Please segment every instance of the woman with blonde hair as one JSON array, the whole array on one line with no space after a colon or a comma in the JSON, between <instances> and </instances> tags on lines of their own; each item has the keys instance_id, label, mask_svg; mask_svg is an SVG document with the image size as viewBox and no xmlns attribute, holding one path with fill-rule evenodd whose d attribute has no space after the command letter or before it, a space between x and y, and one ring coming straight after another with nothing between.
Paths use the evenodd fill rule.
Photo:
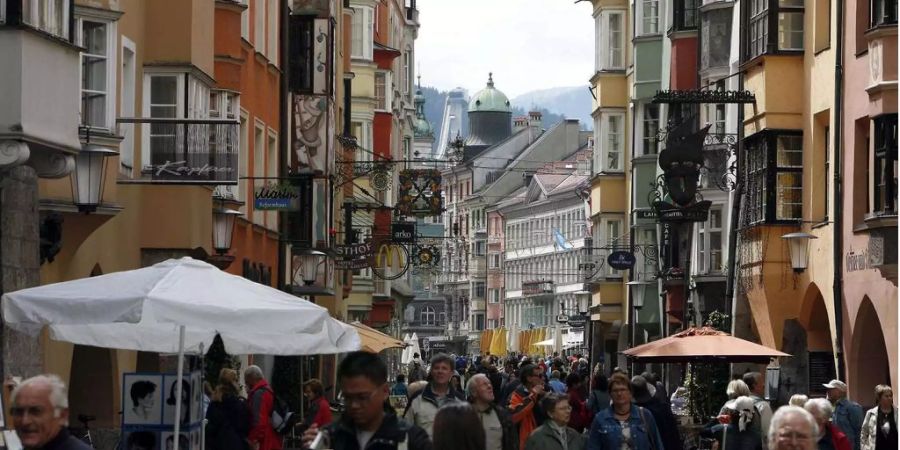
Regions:
<instances>
[{"instance_id":1,"label":"woman with blonde hair","mask_svg":"<svg viewBox=\"0 0 900 450\"><path fill-rule=\"evenodd\" d=\"M806 403L809 399L807 395L801 394L793 394L789 401L789 405L793 406L804 407Z\"/></svg>"}]
</instances>

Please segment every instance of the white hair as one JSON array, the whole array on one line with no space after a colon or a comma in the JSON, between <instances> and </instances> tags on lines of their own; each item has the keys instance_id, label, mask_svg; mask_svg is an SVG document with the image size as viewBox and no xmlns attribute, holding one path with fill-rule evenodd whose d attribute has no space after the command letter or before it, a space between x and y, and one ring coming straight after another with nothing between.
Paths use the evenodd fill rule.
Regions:
<instances>
[{"instance_id":1,"label":"white hair","mask_svg":"<svg viewBox=\"0 0 900 450\"><path fill-rule=\"evenodd\" d=\"M488 382L491 382L486 375L480 373L472 376L469 380L466 385L466 396L470 399L475 397L476 384L474 382L478 379L483 379Z\"/></svg>"},{"instance_id":2,"label":"white hair","mask_svg":"<svg viewBox=\"0 0 900 450\"><path fill-rule=\"evenodd\" d=\"M811 413L815 418L820 420L824 419L826 421L833 415L833 407L828 400L821 398L815 398L807 401L804 405L804 409Z\"/></svg>"},{"instance_id":3,"label":"white hair","mask_svg":"<svg viewBox=\"0 0 900 450\"><path fill-rule=\"evenodd\" d=\"M818 425L812 414L803 408L795 406L781 406L773 415L770 424L767 438L768 440L768 448L773 449L777 448L777 443L779 431L783 423L791 416L798 416L805 420L810 427L811 433L810 439L815 439L819 434ZM814 443L813 448L816 448Z\"/></svg>"},{"instance_id":4,"label":"white hair","mask_svg":"<svg viewBox=\"0 0 900 450\"><path fill-rule=\"evenodd\" d=\"M42 374L27 379L17 385L11 393L11 400L13 405L16 405L16 400L21 390L29 387L42 385L50 388L50 394L49 399L54 408L54 417L58 418L63 410L69 408L67 388L65 384L59 376L52 374Z\"/></svg>"},{"instance_id":5,"label":"white hair","mask_svg":"<svg viewBox=\"0 0 900 450\"><path fill-rule=\"evenodd\" d=\"M807 395L801 394L793 394L789 401L789 405L803 407L809 399Z\"/></svg>"},{"instance_id":6,"label":"white hair","mask_svg":"<svg viewBox=\"0 0 900 450\"><path fill-rule=\"evenodd\" d=\"M250 365L245 369L244 374L245 378L248 375L258 379L262 379L264 378L262 370L259 366L254 365Z\"/></svg>"}]
</instances>

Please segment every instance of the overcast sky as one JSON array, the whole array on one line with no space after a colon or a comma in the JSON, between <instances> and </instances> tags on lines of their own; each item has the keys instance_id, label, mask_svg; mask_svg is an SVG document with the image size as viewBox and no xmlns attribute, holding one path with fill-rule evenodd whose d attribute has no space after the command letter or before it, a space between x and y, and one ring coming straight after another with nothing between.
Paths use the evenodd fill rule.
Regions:
<instances>
[{"instance_id":1,"label":"overcast sky","mask_svg":"<svg viewBox=\"0 0 900 450\"><path fill-rule=\"evenodd\" d=\"M448 90L458 86L468 89L471 95L485 86L489 71L494 73L495 86L511 98L530 91L553 87L587 85L592 74L594 56L592 6L588 1L575 4L573 0L418 0L417 5L421 25L416 43L417 73L422 76L422 84Z\"/></svg>"}]
</instances>

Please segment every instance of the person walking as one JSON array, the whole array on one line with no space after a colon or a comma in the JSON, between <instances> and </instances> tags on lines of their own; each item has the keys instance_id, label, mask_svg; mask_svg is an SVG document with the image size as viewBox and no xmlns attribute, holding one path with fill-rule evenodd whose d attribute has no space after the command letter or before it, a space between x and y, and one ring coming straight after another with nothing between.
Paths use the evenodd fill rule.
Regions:
<instances>
[{"instance_id":1,"label":"person walking","mask_svg":"<svg viewBox=\"0 0 900 450\"><path fill-rule=\"evenodd\" d=\"M550 393L541 400L542 408L547 414L549 418L545 423L533 431L527 439L524 450L583 450L585 446L585 440L582 434L568 426L572 409L566 396L556 393Z\"/></svg>"},{"instance_id":2,"label":"person walking","mask_svg":"<svg viewBox=\"0 0 900 450\"><path fill-rule=\"evenodd\" d=\"M397 417L391 408L386 407L386 402L389 396L387 366L378 355L362 351L355 351L347 354L338 366L337 377L346 407L345 412L340 419L323 428L314 425L304 432L302 439L302 447L308 450L321 430L326 442L324 447L336 450L432 450L432 443L424 430Z\"/></svg>"},{"instance_id":3,"label":"person walking","mask_svg":"<svg viewBox=\"0 0 900 450\"><path fill-rule=\"evenodd\" d=\"M542 375L542 369L538 366L531 364L524 364L519 370L522 384L511 394L508 407L512 416L513 423L519 427L519 447L524 448L528 437L539 425L538 417L542 417L538 404L545 394Z\"/></svg>"},{"instance_id":4,"label":"person walking","mask_svg":"<svg viewBox=\"0 0 900 450\"><path fill-rule=\"evenodd\" d=\"M486 450L519 450L519 436L516 428L512 421L512 417L506 409L497 405L492 384L490 382L488 377L483 374L476 374L470 380L466 387L466 397L478 415L481 425L484 429L486 440Z\"/></svg>"},{"instance_id":5,"label":"person walking","mask_svg":"<svg viewBox=\"0 0 900 450\"><path fill-rule=\"evenodd\" d=\"M767 447L771 450L816 450L816 438L818 434L818 426L813 416L803 408L792 406L783 406L772 415L769 431L767 435Z\"/></svg>"},{"instance_id":6,"label":"person walking","mask_svg":"<svg viewBox=\"0 0 900 450\"><path fill-rule=\"evenodd\" d=\"M406 396L408 393L408 388L405 382L406 378L403 373L396 375L395 382L391 388L390 395L395 395Z\"/></svg>"},{"instance_id":7,"label":"person walking","mask_svg":"<svg viewBox=\"0 0 900 450\"><path fill-rule=\"evenodd\" d=\"M560 370L552 370L548 384L553 393L565 394L566 390L566 386L560 379Z\"/></svg>"},{"instance_id":8,"label":"person walking","mask_svg":"<svg viewBox=\"0 0 900 450\"><path fill-rule=\"evenodd\" d=\"M308 400L309 408L303 422L306 427L312 426L314 424L319 427L325 426L332 422L332 414L330 404L324 395L324 388L321 382L317 379L309 379L304 385L304 389L303 396Z\"/></svg>"},{"instance_id":9,"label":"person walking","mask_svg":"<svg viewBox=\"0 0 900 450\"><path fill-rule=\"evenodd\" d=\"M240 397L234 383L227 381L219 384L215 388L206 416L207 422L205 430L206 434L205 450L250 450L248 439L250 429L251 417L250 410L244 399Z\"/></svg>"},{"instance_id":10,"label":"person walking","mask_svg":"<svg viewBox=\"0 0 900 450\"><path fill-rule=\"evenodd\" d=\"M860 432L862 427L863 417L863 411L861 407L858 403L852 401L847 398L847 385L839 380L835 379L823 385L826 389L827 399L831 402L834 407L832 422L840 428L851 442L854 450L860 450Z\"/></svg>"},{"instance_id":11,"label":"person walking","mask_svg":"<svg viewBox=\"0 0 900 450\"><path fill-rule=\"evenodd\" d=\"M426 376L425 370L423 366L423 362L418 353L414 353L413 359L408 366L408 379L410 383L416 382L417 381L424 380Z\"/></svg>"},{"instance_id":12,"label":"person walking","mask_svg":"<svg viewBox=\"0 0 900 450\"><path fill-rule=\"evenodd\" d=\"M591 389L587 404L588 407L591 412L592 418L601 410L609 407L611 400L608 390L608 381L606 376L598 370L593 377Z\"/></svg>"},{"instance_id":13,"label":"person walking","mask_svg":"<svg viewBox=\"0 0 900 450\"><path fill-rule=\"evenodd\" d=\"M453 361L447 354L437 354L432 358L429 376L429 382L422 391L412 397L403 416L407 421L424 429L432 439L433 425L438 409L447 403L455 401L465 401L464 393L453 388L450 381L453 371Z\"/></svg>"},{"instance_id":14,"label":"person walking","mask_svg":"<svg viewBox=\"0 0 900 450\"><path fill-rule=\"evenodd\" d=\"M20 383L12 390L10 412L13 427L24 448L31 450L91 450L91 447L70 434L67 428L69 417L68 392L65 384L57 375L37 375Z\"/></svg>"},{"instance_id":15,"label":"person walking","mask_svg":"<svg viewBox=\"0 0 900 450\"><path fill-rule=\"evenodd\" d=\"M434 423L434 450L486 450L485 430L480 426L479 417L471 405L461 402L454 402L445 405L437 412Z\"/></svg>"},{"instance_id":16,"label":"person walking","mask_svg":"<svg viewBox=\"0 0 900 450\"><path fill-rule=\"evenodd\" d=\"M893 405L893 393L891 387L887 385L877 385L875 389L875 396L876 406L866 412L860 435L860 450L891 450L898 449L897 410Z\"/></svg>"},{"instance_id":17,"label":"person walking","mask_svg":"<svg viewBox=\"0 0 900 450\"><path fill-rule=\"evenodd\" d=\"M818 434L816 438L817 444L819 450L851 450L851 445L845 434L836 426L829 422L833 412L833 407L827 399L815 398L807 401L803 408L812 414L818 425Z\"/></svg>"},{"instance_id":18,"label":"person walking","mask_svg":"<svg viewBox=\"0 0 900 450\"><path fill-rule=\"evenodd\" d=\"M632 386L626 375L619 373L615 373L609 379L609 386L612 402L610 406L599 411L593 420L588 437L587 450L618 450L622 449L639 450L666 450L663 446L659 430L652 414L644 408L632 403Z\"/></svg>"},{"instance_id":19,"label":"person walking","mask_svg":"<svg viewBox=\"0 0 900 450\"><path fill-rule=\"evenodd\" d=\"M248 405L251 411L251 425L248 438L253 450L279 450L283 448L282 440L273 427L270 418L275 405L275 394L264 377L261 368L255 365L250 365L244 372L245 385L249 388L248 395Z\"/></svg>"},{"instance_id":20,"label":"person walking","mask_svg":"<svg viewBox=\"0 0 900 450\"><path fill-rule=\"evenodd\" d=\"M764 450L768 442L767 438L771 420L773 414L770 404L764 399L765 391L764 379L761 373L757 372L749 372L743 375L742 379L747 386L750 392L750 396L754 401L754 405L760 415L759 430L764 441Z\"/></svg>"},{"instance_id":21,"label":"person walking","mask_svg":"<svg viewBox=\"0 0 900 450\"><path fill-rule=\"evenodd\" d=\"M566 394L572 409L568 426L579 433L583 433L586 428L589 427L593 416L587 406L584 392L582 379L578 373L570 373L566 379Z\"/></svg>"},{"instance_id":22,"label":"person walking","mask_svg":"<svg viewBox=\"0 0 900 450\"><path fill-rule=\"evenodd\" d=\"M709 434L716 438L723 450L762 450L762 439L758 431L751 425L760 419L754 405L753 399L748 396L741 396L726 403L723 408L723 414L719 416L719 422L705 429L703 434Z\"/></svg>"},{"instance_id":23,"label":"person walking","mask_svg":"<svg viewBox=\"0 0 900 450\"><path fill-rule=\"evenodd\" d=\"M655 421L658 426L663 445L666 450L682 450L683 444L678 428L676 420L667 402L661 402L656 395L655 388L651 383L642 376L636 376L631 379L631 384L634 403L646 409L652 414Z\"/></svg>"}]
</instances>

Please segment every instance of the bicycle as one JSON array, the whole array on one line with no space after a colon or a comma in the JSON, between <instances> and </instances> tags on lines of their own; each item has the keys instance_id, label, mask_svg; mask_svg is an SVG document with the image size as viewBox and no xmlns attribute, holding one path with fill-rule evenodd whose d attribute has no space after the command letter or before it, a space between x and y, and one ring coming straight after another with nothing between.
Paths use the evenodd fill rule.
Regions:
<instances>
[{"instance_id":1,"label":"bicycle","mask_svg":"<svg viewBox=\"0 0 900 450\"><path fill-rule=\"evenodd\" d=\"M97 419L95 416L83 414L78 414L77 418L79 422L81 422L83 426L80 428L76 428L70 427L69 430L71 434L82 441L87 444L92 448L94 447L89 423Z\"/></svg>"}]
</instances>

